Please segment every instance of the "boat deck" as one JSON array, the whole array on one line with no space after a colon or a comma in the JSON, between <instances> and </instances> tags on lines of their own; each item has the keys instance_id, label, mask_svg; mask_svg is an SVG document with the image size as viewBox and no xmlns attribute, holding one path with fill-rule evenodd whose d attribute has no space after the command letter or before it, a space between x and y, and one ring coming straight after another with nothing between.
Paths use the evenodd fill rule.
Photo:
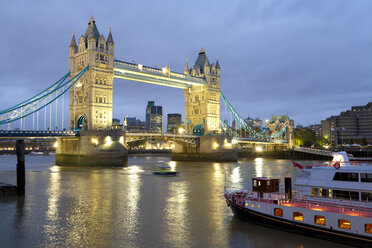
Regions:
<instances>
[{"instance_id":1,"label":"boat deck","mask_svg":"<svg viewBox=\"0 0 372 248\"><path fill-rule=\"evenodd\" d=\"M317 211L338 213L353 216L358 216L363 217L372 218L372 208L366 208L358 206L354 206L343 204L333 204L320 201L303 199L279 200L276 201L271 199L255 198L248 196L246 192L236 192L231 194L225 194L226 199L231 201L242 207L245 207L245 200L268 203L286 206L300 208L309 209Z\"/></svg>"}]
</instances>

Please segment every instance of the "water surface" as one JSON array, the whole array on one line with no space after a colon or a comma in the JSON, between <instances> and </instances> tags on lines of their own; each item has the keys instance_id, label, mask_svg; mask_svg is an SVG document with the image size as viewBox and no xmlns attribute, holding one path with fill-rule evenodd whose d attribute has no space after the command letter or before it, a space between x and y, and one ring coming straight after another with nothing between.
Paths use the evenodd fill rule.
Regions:
<instances>
[{"instance_id":1,"label":"water surface","mask_svg":"<svg viewBox=\"0 0 372 248\"><path fill-rule=\"evenodd\" d=\"M174 162L167 156L142 156L129 157L129 166L124 168L70 167L60 167L54 165L55 156L26 156L26 196L22 198L14 198L0 200L0 247L215 247L320 247L347 247L339 244L251 224L237 219L226 205L223 196L225 181L228 189L241 188L251 189L251 177L256 176L284 177L294 175L295 171L289 160L273 160L261 159L242 161L236 163ZM0 156L0 181L15 184L16 156ZM156 169L154 165L160 163L171 164L180 174L175 177L156 176L151 173Z\"/></svg>"}]
</instances>

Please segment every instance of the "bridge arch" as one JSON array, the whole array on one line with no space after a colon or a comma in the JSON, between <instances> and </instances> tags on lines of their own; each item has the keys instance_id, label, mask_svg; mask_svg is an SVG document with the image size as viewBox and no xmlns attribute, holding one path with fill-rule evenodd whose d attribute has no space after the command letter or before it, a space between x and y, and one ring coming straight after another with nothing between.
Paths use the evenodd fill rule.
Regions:
<instances>
[{"instance_id":1,"label":"bridge arch","mask_svg":"<svg viewBox=\"0 0 372 248\"><path fill-rule=\"evenodd\" d=\"M201 124L196 124L195 126L194 124L192 131L194 136L195 135L200 136L204 135L204 130L205 130L203 125Z\"/></svg>"},{"instance_id":2,"label":"bridge arch","mask_svg":"<svg viewBox=\"0 0 372 248\"><path fill-rule=\"evenodd\" d=\"M77 118L75 130L82 130L87 128L87 119L86 115L81 115Z\"/></svg>"}]
</instances>

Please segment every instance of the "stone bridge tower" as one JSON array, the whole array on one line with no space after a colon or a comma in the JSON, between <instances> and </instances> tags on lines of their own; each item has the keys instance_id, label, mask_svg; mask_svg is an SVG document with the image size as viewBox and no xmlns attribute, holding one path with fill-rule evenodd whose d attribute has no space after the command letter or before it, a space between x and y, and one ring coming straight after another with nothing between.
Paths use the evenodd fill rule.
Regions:
<instances>
[{"instance_id":1,"label":"stone bridge tower","mask_svg":"<svg viewBox=\"0 0 372 248\"><path fill-rule=\"evenodd\" d=\"M184 74L202 78L206 80L207 84L206 86L193 86L190 88L184 90L185 102L185 126L188 133L190 134L194 133L200 135L207 133L212 133L219 130L220 126L220 66L217 58L216 64L210 64L207 56L204 50L202 48L192 69L188 68L187 60L184 71Z\"/></svg>"},{"instance_id":2,"label":"stone bridge tower","mask_svg":"<svg viewBox=\"0 0 372 248\"><path fill-rule=\"evenodd\" d=\"M69 60L70 78L74 76L89 64L89 69L70 90L70 129L97 130L101 130L112 126L113 73L114 51L114 41L110 30L107 40L98 32L93 15L89 21L85 34L80 37L77 45L74 33L69 48Z\"/></svg>"}]
</instances>

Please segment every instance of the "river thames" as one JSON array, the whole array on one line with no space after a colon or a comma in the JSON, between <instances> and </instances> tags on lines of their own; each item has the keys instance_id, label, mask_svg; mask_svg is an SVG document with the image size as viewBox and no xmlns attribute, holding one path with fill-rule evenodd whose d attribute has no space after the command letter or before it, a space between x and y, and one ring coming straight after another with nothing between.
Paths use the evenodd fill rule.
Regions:
<instances>
[{"instance_id":1,"label":"river thames","mask_svg":"<svg viewBox=\"0 0 372 248\"><path fill-rule=\"evenodd\" d=\"M223 195L226 175L226 184L229 190L241 188L251 189L251 177L258 176L280 177L283 181L285 176L295 176L295 171L289 160L273 160L265 159L243 160L236 163L172 162L170 156L150 156L143 155L129 157L128 167L121 168L73 167L60 167L54 165L55 156L26 156L26 196L21 198L0 199L0 247L253 247L299 247L348 247L340 244L251 224L237 219L226 205ZM0 182L16 184L15 174L16 156L0 156ZM152 174L156 164L169 164L181 173L175 177L156 176Z\"/></svg>"}]
</instances>

